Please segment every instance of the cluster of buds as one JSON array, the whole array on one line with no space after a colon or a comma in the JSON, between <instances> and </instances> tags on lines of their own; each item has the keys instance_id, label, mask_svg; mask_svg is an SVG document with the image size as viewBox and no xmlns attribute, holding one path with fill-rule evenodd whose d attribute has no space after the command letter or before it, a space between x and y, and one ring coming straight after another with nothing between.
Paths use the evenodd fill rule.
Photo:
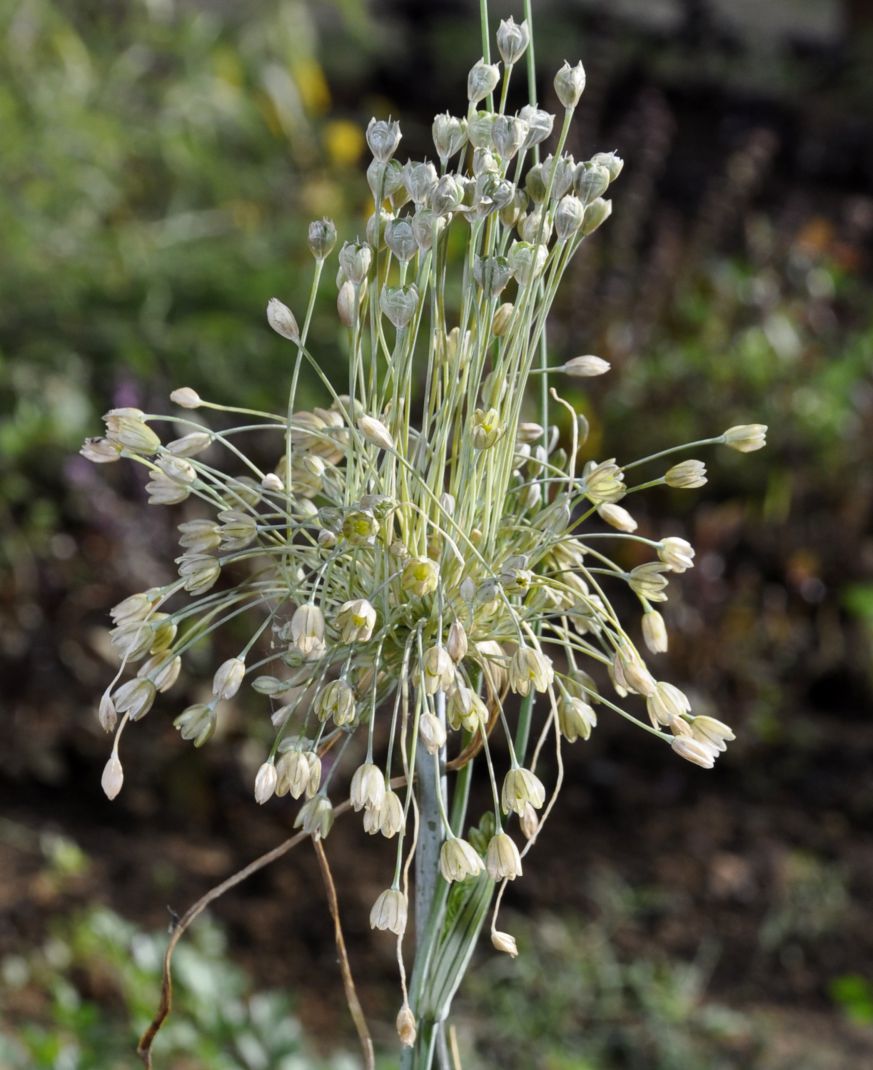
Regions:
<instances>
[{"instance_id":1,"label":"cluster of buds","mask_svg":"<svg viewBox=\"0 0 873 1070\"><path fill-rule=\"evenodd\" d=\"M367 129L373 209L363 241L346 242L338 253L337 309L348 340L350 371L347 387L333 388L309 349L309 315L301 328L288 306L273 298L267 308L267 323L290 348L293 384L286 415L210 404L186 386L171 397L186 414L160 417L129 408L107 412L105 437L86 442L82 454L100 464L127 458L145 469L150 504L197 506L180 524L176 580L123 600L112 612L119 671L100 703L100 723L116 737L102 785L111 798L122 788L119 737L176 683L187 650L244 613L254 622L243 647L214 673L211 701L188 707L174 719L182 737L202 747L245 681L267 706L254 738L271 737L253 785L258 804L280 795L302 801L296 825L320 838L332 825L331 784L350 775L349 798L367 833L396 841L395 878L373 905L371 925L401 935L407 924L407 892L401 881L418 781L475 763L486 765L493 794L493 822L487 840L473 844L442 807L441 873L448 882L514 880L561 783L541 781L543 747L588 740L603 711L617 711L696 765L709 768L733 735L727 724L694 713L683 691L655 677L633 636L653 657L667 651L667 626L654 604L666 601L668 580L693 566L694 550L682 537L646 538L627 506L635 494L652 487L691 488L705 484L705 465L695 458L664 467L662 453L630 462L586 456L585 420L552 389L549 403L569 413L571 433L562 439L544 401L536 423L526 413L526 385L532 375L587 377L608 373L608 361L586 354L551 367L544 359L544 324L564 272L581 245L612 213L605 194L623 167L613 152L578 163L563 148L586 81L582 65L560 69L553 86L565 113L556 135L554 117L531 102L512 115L506 111L510 74L529 44L528 26L505 21L496 35L503 65L480 62L469 72L467 114L435 116L432 139L440 165L395 159L402 137L398 122L373 120ZM316 292L336 241L335 226L326 219L309 226ZM744 453L764 446L765 427L749 424L681 449L719 444ZM278 429L274 465L261 468L240 443L262 426ZM302 368L311 367L324 383L323 407L298 409L296 385ZM641 620L622 621L609 596L614 586L626 586L640 605ZM451 306L447 251L459 245L460 302ZM243 416L238 429L207 426L205 411ZM625 568L621 547L647 548L653 560ZM420 422L412 422L412 383L425 386ZM499 776L495 738L509 754L509 770ZM494 946L515 953L512 938L493 929ZM164 442L156 429L164 421L181 434ZM552 153L540 159L540 146L554 136ZM509 834L516 818L523 846ZM652 473L634 484L640 464Z\"/></svg>"}]
</instances>

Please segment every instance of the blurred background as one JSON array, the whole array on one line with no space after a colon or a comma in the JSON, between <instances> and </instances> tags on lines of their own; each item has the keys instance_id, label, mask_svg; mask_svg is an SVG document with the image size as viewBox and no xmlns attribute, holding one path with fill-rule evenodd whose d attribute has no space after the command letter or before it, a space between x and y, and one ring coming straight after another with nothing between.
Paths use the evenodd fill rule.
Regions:
<instances>
[{"instance_id":1,"label":"blurred background","mask_svg":"<svg viewBox=\"0 0 873 1070\"><path fill-rule=\"evenodd\" d=\"M611 360L614 371L575 397L592 422L588 456L629 458L750 421L770 424L768 450L744 457L718 450L702 493L651 492L639 517L648 532L689 537L699 554L667 609L672 645L662 672L737 730L738 740L710 774L672 758L626 725L604 721L590 743L569 748L566 791L505 911L523 953L512 963L483 948L456 1005L465 1070L499 1066L527 1070L838 1070L873 1065L873 462L873 6L859 0L537 0L535 29L541 105L554 109L550 78L564 59L585 61L589 81L568 148L580 159L615 148L627 162L613 193L614 217L585 246L569 276L549 334L555 362L589 351ZM97 471L75 453L112 404L164 410L170 388L188 384L213 400L260 406L286 392L287 349L263 321L267 297L303 306L313 266L304 241L309 219L332 215L344 241L362 231L367 208L363 129L371 114L402 118L401 158L430 155L429 126L436 111L464 112L466 72L480 54L477 3L386 0L128 0L0 0L0 513L3 530L0 579L0 1067L78 1070L135 1066L134 1039L154 1009L169 908L180 913L209 886L287 835L293 812L281 799L259 809L250 796L259 754L242 743L246 705L203 752L184 745L170 723L186 698L194 702L220 652L202 651L202 667L127 740L125 791L111 806L98 787L108 744L95 720L96 701L111 673L106 636L108 607L171 574L177 510L146 509L139 478L121 465ZM354 1047L314 858L294 853L220 901L179 953L178 1012L155 1048L161 1067L276 1070L355 1066ZM339 823L328 841L361 995L378 1044L391 1048L398 993L390 942L369 934L368 908L385 881L386 856L354 823ZM332 286L326 286L312 327L325 368L342 367ZM492 17L522 13L500 0Z\"/></svg>"}]
</instances>

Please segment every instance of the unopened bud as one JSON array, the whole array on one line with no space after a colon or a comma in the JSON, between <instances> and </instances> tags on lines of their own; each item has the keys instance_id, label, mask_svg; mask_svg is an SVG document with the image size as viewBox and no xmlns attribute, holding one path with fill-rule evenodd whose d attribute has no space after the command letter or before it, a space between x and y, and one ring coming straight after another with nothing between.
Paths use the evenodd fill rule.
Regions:
<instances>
[{"instance_id":1,"label":"unopened bud","mask_svg":"<svg viewBox=\"0 0 873 1070\"><path fill-rule=\"evenodd\" d=\"M191 409L196 409L202 404L201 399L198 393L190 387L182 387L176 389L171 392L170 397L170 401L182 408Z\"/></svg>"},{"instance_id":2,"label":"unopened bud","mask_svg":"<svg viewBox=\"0 0 873 1070\"><path fill-rule=\"evenodd\" d=\"M389 120L385 121L371 118L366 131L366 140L374 158L380 162L387 162L394 155L402 136L398 122Z\"/></svg>"},{"instance_id":3,"label":"unopened bud","mask_svg":"<svg viewBox=\"0 0 873 1070\"><path fill-rule=\"evenodd\" d=\"M404 1004L397 1016L396 1023L396 1030L402 1045L409 1048L413 1047L416 1041L417 1033L414 1015L408 1005Z\"/></svg>"},{"instance_id":4,"label":"unopened bud","mask_svg":"<svg viewBox=\"0 0 873 1070\"><path fill-rule=\"evenodd\" d=\"M101 787L108 799L113 800L119 793L122 787L124 778L122 766L118 757L117 752L113 751L104 768L101 778Z\"/></svg>"},{"instance_id":5,"label":"unopened bud","mask_svg":"<svg viewBox=\"0 0 873 1070\"><path fill-rule=\"evenodd\" d=\"M480 59L469 72L467 85L469 102L474 105L478 103L491 93L496 87L500 78L498 65L485 64L484 59Z\"/></svg>"},{"instance_id":6,"label":"unopened bud","mask_svg":"<svg viewBox=\"0 0 873 1070\"><path fill-rule=\"evenodd\" d=\"M611 214L612 210L612 201L601 198L598 198L586 207L585 213L581 229L581 233L585 236L587 236L594 232Z\"/></svg>"},{"instance_id":7,"label":"unopened bud","mask_svg":"<svg viewBox=\"0 0 873 1070\"><path fill-rule=\"evenodd\" d=\"M335 246L337 238L336 226L331 219L325 219L313 221L309 224L308 233L308 242L310 250L317 261L323 261L328 256Z\"/></svg>"},{"instance_id":8,"label":"unopened bud","mask_svg":"<svg viewBox=\"0 0 873 1070\"><path fill-rule=\"evenodd\" d=\"M517 957L518 953L517 943L514 937L508 933L492 929L491 934L491 941L494 948L498 951L509 955L513 958Z\"/></svg>"},{"instance_id":9,"label":"unopened bud","mask_svg":"<svg viewBox=\"0 0 873 1070\"><path fill-rule=\"evenodd\" d=\"M556 75L554 81L554 87L559 100L566 109L574 109L578 103L586 84L586 77L584 68L581 62L572 67L566 61Z\"/></svg>"},{"instance_id":10,"label":"unopened bud","mask_svg":"<svg viewBox=\"0 0 873 1070\"><path fill-rule=\"evenodd\" d=\"M607 373L611 367L609 362L595 355L585 355L572 358L563 365L560 370L566 374L575 377L595 377Z\"/></svg>"},{"instance_id":11,"label":"unopened bud","mask_svg":"<svg viewBox=\"0 0 873 1070\"><path fill-rule=\"evenodd\" d=\"M271 298L267 306L267 316L268 322L272 329L281 336L293 342L300 342L300 336L297 321L289 308L276 298Z\"/></svg>"}]
</instances>

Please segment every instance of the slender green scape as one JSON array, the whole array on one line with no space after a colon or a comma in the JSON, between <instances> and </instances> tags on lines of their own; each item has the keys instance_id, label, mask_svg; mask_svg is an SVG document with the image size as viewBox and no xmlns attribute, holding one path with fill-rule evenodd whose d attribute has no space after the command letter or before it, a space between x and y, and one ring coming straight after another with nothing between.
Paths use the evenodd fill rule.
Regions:
<instances>
[{"instance_id":1,"label":"slender green scape","mask_svg":"<svg viewBox=\"0 0 873 1070\"><path fill-rule=\"evenodd\" d=\"M105 438L87 440L81 452L97 464L128 458L144 468L151 505L201 499L203 516L181 522L177 581L127 597L111 611L119 670L98 705L100 723L115 739L101 782L110 800L122 789L119 741L177 681L185 652L243 614L253 621L249 640L215 672L211 700L185 709L174 721L183 738L202 747L245 680L269 702L272 739L254 783L255 800L262 805L275 795L303 799L295 825L318 839L328 836L334 815L329 791L351 772L349 797L367 832L396 840L395 870L371 910L371 925L396 935L403 996L397 1027L410 1069L431 1067L451 1002L498 884L491 936L495 949L516 955L515 941L495 924L505 882L515 880L561 787L561 746L589 738L601 707L622 715L697 765L709 769L734 733L714 717L694 716L682 690L652 675L632 632L652 656L667 650L667 628L655 605L666 600L668 578L693 566L694 549L682 538L644 539L623 501L650 487L695 488L706 483L704 463L689 459L659 470L660 453L628 464L584 457L586 422L548 383L547 375L590 377L608 372L608 362L587 354L552 369L544 362L548 313L574 253L612 213L606 194L623 167L613 152L578 163L563 149L586 80L582 64L562 66L553 83L562 111L554 151L539 163L539 149L552 138L555 117L531 102L514 115L507 112L511 76L530 45L529 24L508 19L496 31L502 65L480 60L469 73L467 116L437 115L432 133L439 167L427 161L398 162L399 124L372 119L367 130L373 210L364 241L347 242L339 252L337 310L348 337L349 381L340 388L326 378L308 341L312 310L337 233L328 219L308 227L315 271L302 330L289 308L273 298L267 308L268 324L293 347L291 386L284 414L210 404L184 386L170 397L183 410L210 410L246 419L230 430L128 408L107 412ZM465 805L475 763L490 781L494 813L470 830ZM416 860L416 960L407 992L402 940L407 924L410 860ZM744 452L763 447L766 427L746 424L682 449L718 443ZM275 465L262 472L239 442L266 429L277 435ZM654 560L626 570L609 552L618 538L649 546ZM623 623L608 596L615 584L627 584L642 608L641 622ZM304 366L322 382L324 406L301 412L295 395ZM555 749L557 774L548 789L537 773L545 746ZM542 375L538 423L526 418L531 375ZM162 443L153 425L187 428L182 436ZM629 487L625 476L643 463L656 473ZM568 419L567 437L550 423L550 403ZM625 699L645 702L646 720L626 708ZM406 778L399 793L388 785L398 775ZM516 816L523 847L509 832ZM497 768L505 748L510 768Z\"/></svg>"}]
</instances>

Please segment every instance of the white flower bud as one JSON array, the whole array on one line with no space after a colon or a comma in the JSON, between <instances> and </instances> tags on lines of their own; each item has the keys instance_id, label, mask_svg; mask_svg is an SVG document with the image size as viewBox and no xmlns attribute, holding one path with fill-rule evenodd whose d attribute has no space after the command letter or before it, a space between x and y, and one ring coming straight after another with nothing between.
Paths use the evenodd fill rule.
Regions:
<instances>
[{"instance_id":1,"label":"white flower bud","mask_svg":"<svg viewBox=\"0 0 873 1070\"><path fill-rule=\"evenodd\" d=\"M509 955L513 958L517 957L518 953L517 943L514 937L510 934L505 932L492 929L491 934L491 939L492 945L496 950Z\"/></svg>"},{"instance_id":2,"label":"white flower bud","mask_svg":"<svg viewBox=\"0 0 873 1070\"><path fill-rule=\"evenodd\" d=\"M594 377L607 373L611 367L610 363L597 356L591 355L586 355L573 358L565 363L560 370L573 377Z\"/></svg>"},{"instance_id":3,"label":"white flower bud","mask_svg":"<svg viewBox=\"0 0 873 1070\"><path fill-rule=\"evenodd\" d=\"M419 722L419 736L428 754L433 755L438 754L446 742L447 735L445 727L437 716L429 711L427 711L421 715Z\"/></svg>"},{"instance_id":4,"label":"white flower bud","mask_svg":"<svg viewBox=\"0 0 873 1070\"><path fill-rule=\"evenodd\" d=\"M651 602L659 602L667 600L666 588L668 584L668 580L664 573L668 567L661 562L649 562L632 568L628 576L628 584L639 597L644 598Z\"/></svg>"},{"instance_id":5,"label":"white flower bud","mask_svg":"<svg viewBox=\"0 0 873 1070\"><path fill-rule=\"evenodd\" d=\"M212 689L214 694L220 699L228 700L237 694L244 678L246 667L243 659L236 657L227 660L219 668L214 675Z\"/></svg>"},{"instance_id":6,"label":"white flower bud","mask_svg":"<svg viewBox=\"0 0 873 1070\"><path fill-rule=\"evenodd\" d=\"M653 653L665 653L668 648L668 637L664 619L658 611L651 610L643 614L642 627L644 641L649 651Z\"/></svg>"},{"instance_id":7,"label":"white flower bud","mask_svg":"<svg viewBox=\"0 0 873 1070\"><path fill-rule=\"evenodd\" d=\"M354 284L347 279L339 289L337 300L337 310L340 323L347 328L352 328L355 324L357 318L358 302L358 296Z\"/></svg>"},{"instance_id":8,"label":"white flower bud","mask_svg":"<svg viewBox=\"0 0 873 1070\"><path fill-rule=\"evenodd\" d=\"M467 654L468 648L468 641L465 628L461 621L455 619L449 629L446 644L446 649L451 659L457 664L461 662Z\"/></svg>"},{"instance_id":9,"label":"white flower bud","mask_svg":"<svg viewBox=\"0 0 873 1070\"><path fill-rule=\"evenodd\" d=\"M514 842L508 834L501 832L492 837L488 845L486 856L486 868L489 875L495 882L505 880L513 880L517 877L522 875L522 864L518 850Z\"/></svg>"},{"instance_id":10,"label":"white flower bud","mask_svg":"<svg viewBox=\"0 0 873 1070\"><path fill-rule=\"evenodd\" d=\"M706 475L706 470L704 462L697 460L686 460L671 467L664 476L665 483L669 486L678 489L695 489L703 486L707 482Z\"/></svg>"},{"instance_id":11,"label":"white flower bud","mask_svg":"<svg viewBox=\"0 0 873 1070\"><path fill-rule=\"evenodd\" d=\"M444 167L446 166L448 160L462 148L467 139L465 119L453 117L447 112L435 116L432 127L432 136L437 153Z\"/></svg>"},{"instance_id":12,"label":"white flower bud","mask_svg":"<svg viewBox=\"0 0 873 1070\"><path fill-rule=\"evenodd\" d=\"M584 68L581 62L572 67L566 61L556 75L554 81L554 87L559 100L566 109L574 109L578 103L586 84L586 77Z\"/></svg>"},{"instance_id":13,"label":"white flower bud","mask_svg":"<svg viewBox=\"0 0 873 1070\"><path fill-rule=\"evenodd\" d=\"M271 760L261 765L256 776L254 788L255 801L261 806L265 803L275 794L278 778L276 767Z\"/></svg>"},{"instance_id":14,"label":"white flower bud","mask_svg":"<svg viewBox=\"0 0 873 1070\"><path fill-rule=\"evenodd\" d=\"M101 726L106 732L111 732L115 729L117 722L117 712L108 689L101 697L98 709L98 719Z\"/></svg>"},{"instance_id":15,"label":"white flower bud","mask_svg":"<svg viewBox=\"0 0 873 1070\"><path fill-rule=\"evenodd\" d=\"M425 689L428 694L434 694L439 691L448 691L454 683L455 677L455 665L446 648L441 645L433 645L425 651L422 666L425 684Z\"/></svg>"},{"instance_id":16,"label":"white flower bud","mask_svg":"<svg viewBox=\"0 0 873 1070\"><path fill-rule=\"evenodd\" d=\"M402 136L398 121L387 120L377 120L373 117L369 122L366 133L366 140L374 158L380 162L387 162L394 155Z\"/></svg>"},{"instance_id":17,"label":"white flower bud","mask_svg":"<svg viewBox=\"0 0 873 1070\"><path fill-rule=\"evenodd\" d=\"M740 425L729 428L721 437L721 441L729 447L740 452L752 452L765 447L766 439L767 425L756 424Z\"/></svg>"},{"instance_id":18,"label":"white flower bud","mask_svg":"<svg viewBox=\"0 0 873 1070\"><path fill-rule=\"evenodd\" d=\"M405 820L403 803L399 795L391 789L387 789L381 806L376 810L371 811L376 817L378 821L378 831L386 838L390 839L397 835L404 826Z\"/></svg>"},{"instance_id":19,"label":"white flower bud","mask_svg":"<svg viewBox=\"0 0 873 1070\"><path fill-rule=\"evenodd\" d=\"M261 482L261 486L263 490L272 493L279 493L284 491L285 487L281 478L274 472L266 473Z\"/></svg>"},{"instance_id":20,"label":"white flower bud","mask_svg":"<svg viewBox=\"0 0 873 1070\"><path fill-rule=\"evenodd\" d=\"M185 458L194 456L200 453L212 443L213 437L210 432L192 432L168 443L166 449L175 456Z\"/></svg>"},{"instance_id":21,"label":"white flower bud","mask_svg":"<svg viewBox=\"0 0 873 1070\"><path fill-rule=\"evenodd\" d=\"M381 449L388 450L394 449L394 441L390 433L383 423L374 417L363 415L359 419L357 424L358 428L367 440Z\"/></svg>"},{"instance_id":22,"label":"white flower bud","mask_svg":"<svg viewBox=\"0 0 873 1070\"><path fill-rule=\"evenodd\" d=\"M151 680L159 692L166 692L174 685L178 678L181 668L181 656L172 654L168 651L162 651L148 659L140 668L137 675Z\"/></svg>"},{"instance_id":23,"label":"white flower bud","mask_svg":"<svg viewBox=\"0 0 873 1070\"><path fill-rule=\"evenodd\" d=\"M113 751L104 768L101 778L101 785L102 789L109 800L114 800L121 790L124 778L123 769L116 751Z\"/></svg>"},{"instance_id":24,"label":"white flower bud","mask_svg":"<svg viewBox=\"0 0 873 1070\"><path fill-rule=\"evenodd\" d=\"M272 329L281 336L293 342L300 342L299 327L293 314L289 308L276 298L270 298L267 307L267 316L268 322Z\"/></svg>"},{"instance_id":25,"label":"white flower bud","mask_svg":"<svg viewBox=\"0 0 873 1070\"><path fill-rule=\"evenodd\" d=\"M218 547L221 541L221 535L218 525L212 520L204 518L184 522L177 527L180 533L180 546L195 553L202 553Z\"/></svg>"},{"instance_id":26,"label":"white flower bud","mask_svg":"<svg viewBox=\"0 0 873 1070\"><path fill-rule=\"evenodd\" d=\"M336 226L332 220L326 218L310 222L308 230L308 242L310 250L317 261L323 261L328 256L335 246L337 238Z\"/></svg>"},{"instance_id":27,"label":"white flower bud","mask_svg":"<svg viewBox=\"0 0 873 1070\"><path fill-rule=\"evenodd\" d=\"M607 523L618 530L627 533L634 532L638 526L637 522L627 510L617 504L608 502L600 504L597 508L598 515Z\"/></svg>"},{"instance_id":28,"label":"white flower bud","mask_svg":"<svg viewBox=\"0 0 873 1070\"><path fill-rule=\"evenodd\" d=\"M171 392L170 397L170 401L182 408L191 409L196 409L203 403L198 393L190 387L182 387L176 389Z\"/></svg>"},{"instance_id":29,"label":"white flower bud","mask_svg":"<svg viewBox=\"0 0 873 1070\"><path fill-rule=\"evenodd\" d=\"M469 102L474 105L478 103L491 93L498 85L500 77L498 64L490 65L485 63L481 58L471 69L468 75L467 89Z\"/></svg>"},{"instance_id":30,"label":"white flower bud","mask_svg":"<svg viewBox=\"0 0 873 1070\"><path fill-rule=\"evenodd\" d=\"M199 553L186 554L177 560L180 576L183 580L184 589L191 594L198 595L210 589L218 579L220 572L220 564L216 559L205 554Z\"/></svg>"}]
</instances>

